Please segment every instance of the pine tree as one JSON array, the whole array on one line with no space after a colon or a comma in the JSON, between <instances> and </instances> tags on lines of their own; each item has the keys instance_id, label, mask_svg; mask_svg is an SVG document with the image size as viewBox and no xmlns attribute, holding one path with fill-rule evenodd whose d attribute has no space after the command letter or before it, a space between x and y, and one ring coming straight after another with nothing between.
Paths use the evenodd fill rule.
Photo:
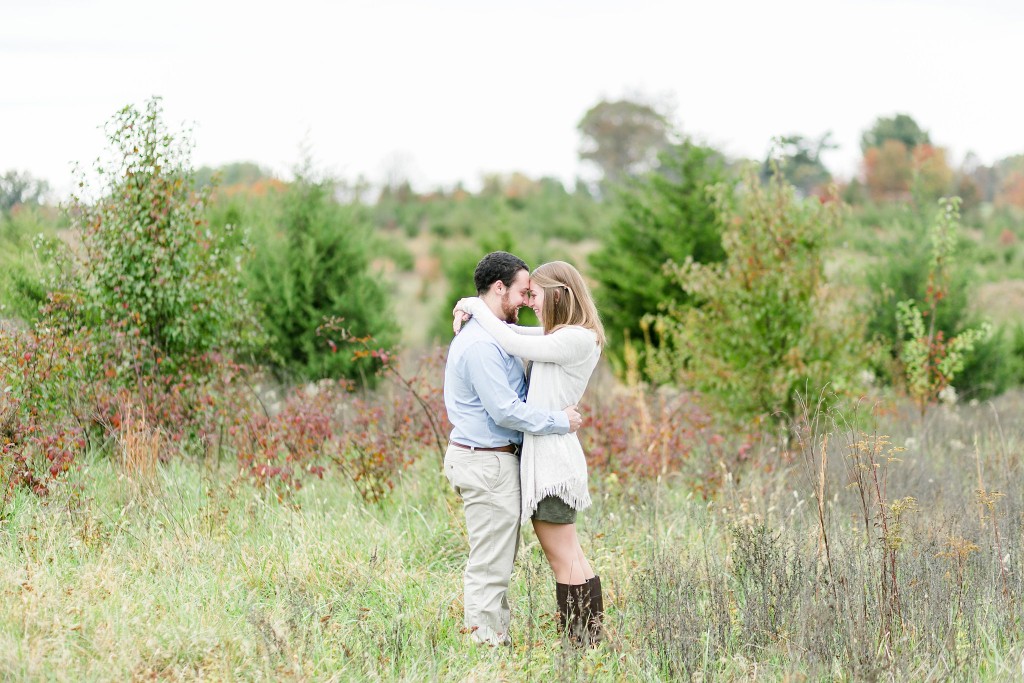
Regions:
<instances>
[{"instance_id":1,"label":"pine tree","mask_svg":"<svg viewBox=\"0 0 1024 683\"><path fill-rule=\"evenodd\" d=\"M601 248L592 255L590 260L598 286L595 294L609 338L609 350L614 361L621 363L626 339L642 345L644 338L642 322L645 315L658 313L685 301L686 296L663 270L667 261L681 263L689 257L699 263L715 262L724 259L718 215L708 192L708 187L726 181L727 173L723 157L713 149L685 141L662 155L659 170L635 181L622 196L622 213L611 229ZM652 329L650 341L656 348L661 341Z\"/></svg>"},{"instance_id":2,"label":"pine tree","mask_svg":"<svg viewBox=\"0 0 1024 683\"><path fill-rule=\"evenodd\" d=\"M312 180L307 171L302 171L283 196L278 228L274 233L264 235L249 275L252 297L259 307L265 328L273 339L269 363L301 379L345 377L364 380L371 379L373 358L353 359L355 348L338 340L325 338L316 331L329 318L340 318L342 326L354 337L373 337L373 345L386 348L396 340L397 327L384 284L371 271L371 250L373 237L368 220L358 205L342 205L334 199L334 183L328 180Z\"/></svg>"}]
</instances>

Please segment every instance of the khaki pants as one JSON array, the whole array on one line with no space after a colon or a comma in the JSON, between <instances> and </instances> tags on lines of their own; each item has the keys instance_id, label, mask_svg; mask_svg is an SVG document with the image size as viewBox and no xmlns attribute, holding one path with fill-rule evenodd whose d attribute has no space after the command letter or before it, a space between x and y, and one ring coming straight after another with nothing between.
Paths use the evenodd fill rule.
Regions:
<instances>
[{"instance_id":1,"label":"khaki pants","mask_svg":"<svg viewBox=\"0 0 1024 683\"><path fill-rule=\"evenodd\" d=\"M518 457L509 453L489 451L473 451L449 444L444 461L444 471L450 483L463 502L470 547L468 561L464 576L464 623L477 641L500 644L509 642L510 610L506 595L519 542L519 521L521 501Z\"/></svg>"}]
</instances>

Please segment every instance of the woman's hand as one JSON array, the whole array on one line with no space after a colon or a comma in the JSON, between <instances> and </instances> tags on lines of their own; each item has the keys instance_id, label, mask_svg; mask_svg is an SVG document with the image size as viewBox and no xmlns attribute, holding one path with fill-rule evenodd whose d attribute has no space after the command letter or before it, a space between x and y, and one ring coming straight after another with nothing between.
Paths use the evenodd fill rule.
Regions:
<instances>
[{"instance_id":1,"label":"woman's hand","mask_svg":"<svg viewBox=\"0 0 1024 683\"><path fill-rule=\"evenodd\" d=\"M460 299L453 310L453 330L456 335L460 332L462 325L472 317L473 306L481 300L477 297L469 297Z\"/></svg>"},{"instance_id":2,"label":"woman's hand","mask_svg":"<svg viewBox=\"0 0 1024 683\"><path fill-rule=\"evenodd\" d=\"M453 330L456 335L461 331L463 324L469 320L472 316L468 313L458 308L453 310Z\"/></svg>"}]
</instances>

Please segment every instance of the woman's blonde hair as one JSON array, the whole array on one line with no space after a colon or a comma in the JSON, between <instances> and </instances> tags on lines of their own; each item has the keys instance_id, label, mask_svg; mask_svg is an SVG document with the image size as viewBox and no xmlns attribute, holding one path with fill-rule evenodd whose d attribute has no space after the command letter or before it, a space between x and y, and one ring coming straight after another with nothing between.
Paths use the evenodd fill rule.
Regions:
<instances>
[{"instance_id":1,"label":"woman's blonde hair","mask_svg":"<svg viewBox=\"0 0 1024 683\"><path fill-rule=\"evenodd\" d=\"M564 326L579 326L592 330L597 337L599 344L603 347L606 340L604 330L588 286L575 267L563 261L553 261L539 266L531 275L531 286L544 289L544 299L541 312L541 321L546 333L550 333Z\"/></svg>"}]
</instances>

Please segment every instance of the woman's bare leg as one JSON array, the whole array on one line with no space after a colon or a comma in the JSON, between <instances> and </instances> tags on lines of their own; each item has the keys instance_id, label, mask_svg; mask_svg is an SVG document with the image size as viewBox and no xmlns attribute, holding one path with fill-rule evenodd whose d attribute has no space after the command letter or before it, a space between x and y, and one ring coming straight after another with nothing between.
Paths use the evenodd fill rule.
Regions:
<instances>
[{"instance_id":1,"label":"woman's bare leg","mask_svg":"<svg viewBox=\"0 0 1024 683\"><path fill-rule=\"evenodd\" d=\"M574 524L560 524L533 520L534 529L555 576L556 582L572 585L584 584L595 575L584 554L579 542Z\"/></svg>"}]
</instances>

